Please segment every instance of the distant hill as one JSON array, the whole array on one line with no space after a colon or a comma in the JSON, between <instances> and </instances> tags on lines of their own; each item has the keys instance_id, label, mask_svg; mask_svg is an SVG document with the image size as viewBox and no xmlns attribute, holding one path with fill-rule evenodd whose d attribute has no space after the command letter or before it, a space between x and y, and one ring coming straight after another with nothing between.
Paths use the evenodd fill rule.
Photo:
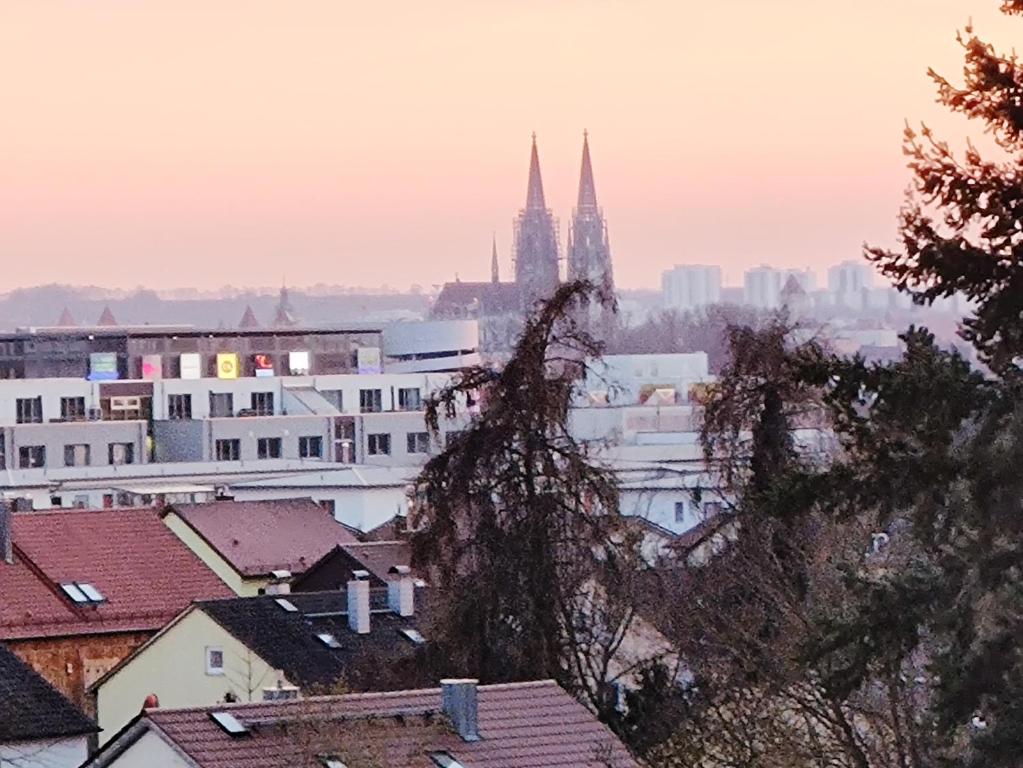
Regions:
<instances>
[{"instance_id":1,"label":"distant hill","mask_svg":"<svg viewBox=\"0 0 1023 768\"><path fill-rule=\"evenodd\" d=\"M117 291L91 286L46 285L0 294L0 329L9 331L18 327L56 325L66 307L77 325L94 325L107 306L119 324L187 324L205 327L237 327L247 307L251 306L259 324L270 325L279 298L275 291L233 291L228 295L194 292L190 298L165 297L152 290ZM317 286L308 293L300 289L289 289L289 297L296 317L302 324L319 325L347 322L422 318L428 313L430 298L424 294L400 293L381 294L344 292L338 287L336 294L321 286Z\"/></svg>"}]
</instances>

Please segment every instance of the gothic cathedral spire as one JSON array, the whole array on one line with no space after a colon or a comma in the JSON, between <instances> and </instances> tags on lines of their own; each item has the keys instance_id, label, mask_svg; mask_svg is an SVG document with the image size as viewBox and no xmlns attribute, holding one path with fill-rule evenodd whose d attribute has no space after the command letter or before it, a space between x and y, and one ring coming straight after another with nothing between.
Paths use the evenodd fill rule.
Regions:
<instances>
[{"instance_id":1,"label":"gothic cathedral spire","mask_svg":"<svg viewBox=\"0 0 1023 768\"><path fill-rule=\"evenodd\" d=\"M584 136L577 206L574 210L569 233L568 254L568 279L573 280L587 280L603 288L609 296L613 295L614 287L611 257L607 229L602 210L598 207L587 132ZM608 310L594 308L594 315L603 314L602 324L610 322Z\"/></svg>"},{"instance_id":2,"label":"gothic cathedral spire","mask_svg":"<svg viewBox=\"0 0 1023 768\"><path fill-rule=\"evenodd\" d=\"M515 223L515 280L521 292L525 308L530 306L537 300L549 297L556 289L560 281L557 224L551 211L547 208L544 195L535 134L533 134L530 161L526 205L520 211Z\"/></svg>"}]
</instances>

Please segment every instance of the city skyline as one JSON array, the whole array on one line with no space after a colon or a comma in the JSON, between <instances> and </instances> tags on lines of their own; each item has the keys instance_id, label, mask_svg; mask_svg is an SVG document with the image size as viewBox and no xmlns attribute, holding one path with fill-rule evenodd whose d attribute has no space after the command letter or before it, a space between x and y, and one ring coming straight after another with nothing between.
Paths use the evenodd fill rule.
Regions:
<instances>
[{"instance_id":1,"label":"city skyline","mask_svg":"<svg viewBox=\"0 0 1023 768\"><path fill-rule=\"evenodd\" d=\"M374 9L310 1L287 9L271 3L176 4L172 12L118 2L8 6L0 30L0 66L22 75L12 82L9 107L19 118L0 129L0 252L8 264L2 290L53 282L121 287L247 286L336 284L428 288L452 279L487 280L495 234L502 274L511 274L512 222L525 194L530 134L537 131L548 203L558 220L563 256L576 192L579 145L587 129L621 287L657 289L661 272L679 263L719 263L727 285L740 284L743 270L763 263L824 273L828 265L859 257L861 242L889 243L907 178L899 143L904 119L926 119L955 142L963 125L940 116L925 66L956 77L960 53L950 31L972 17L978 29L999 43L1009 23L987 2L865 3L840 13L799 0L763 5L735 0L712 7L664 2L495 5L453 3L437 9L406 5L399 21Z\"/></svg>"}]
</instances>

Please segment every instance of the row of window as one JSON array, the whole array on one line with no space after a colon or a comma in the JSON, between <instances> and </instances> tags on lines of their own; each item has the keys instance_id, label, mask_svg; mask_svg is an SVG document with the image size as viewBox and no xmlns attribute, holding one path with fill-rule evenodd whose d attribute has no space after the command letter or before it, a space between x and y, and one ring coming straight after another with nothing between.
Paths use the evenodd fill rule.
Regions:
<instances>
[{"instance_id":1,"label":"row of window","mask_svg":"<svg viewBox=\"0 0 1023 768\"><path fill-rule=\"evenodd\" d=\"M67 467L83 467L92 465L92 446L88 444L69 444L64 446L63 465ZM20 468L41 468L46 466L46 446L19 446L18 451L18 464ZM107 464L112 465L120 465L133 464L136 460L134 443L110 443L107 447Z\"/></svg>"},{"instance_id":2,"label":"row of window","mask_svg":"<svg viewBox=\"0 0 1023 768\"><path fill-rule=\"evenodd\" d=\"M237 461L241 459L241 440L237 438L225 438L214 440L214 458L218 461ZM256 439L257 459L282 459L282 437L261 437ZM367 454L373 456L390 455L392 451L390 433L369 433L367 437ZM321 436L299 436L298 441L299 457L304 458L323 458L323 442ZM410 454L425 454L429 452L430 438L428 432L411 432L406 434L406 452Z\"/></svg>"},{"instance_id":3,"label":"row of window","mask_svg":"<svg viewBox=\"0 0 1023 768\"><path fill-rule=\"evenodd\" d=\"M44 422L42 397L16 398L16 424ZM192 419L192 394L169 394L167 402L167 417L173 420ZM210 392L209 397L209 414L213 417L235 417L233 392ZM275 413L274 392L252 392L250 399L250 410L239 414L251 416L269 416ZM80 396L60 398L60 419L65 420L84 420L87 415L85 398ZM398 411L420 411L423 404L420 388L411 387L398 389ZM382 390L378 388L360 389L360 413L374 413L383 411ZM339 410L343 410L342 390L325 390L320 393Z\"/></svg>"},{"instance_id":4,"label":"row of window","mask_svg":"<svg viewBox=\"0 0 1023 768\"><path fill-rule=\"evenodd\" d=\"M236 438L215 439L214 450L214 459L220 461L237 461L241 459L241 440ZM282 458L282 437L263 437L256 440L257 450L257 459L277 459ZM323 458L323 441L321 436L299 436L298 441L299 457L304 458Z\"/></svg>"}]
</instances>

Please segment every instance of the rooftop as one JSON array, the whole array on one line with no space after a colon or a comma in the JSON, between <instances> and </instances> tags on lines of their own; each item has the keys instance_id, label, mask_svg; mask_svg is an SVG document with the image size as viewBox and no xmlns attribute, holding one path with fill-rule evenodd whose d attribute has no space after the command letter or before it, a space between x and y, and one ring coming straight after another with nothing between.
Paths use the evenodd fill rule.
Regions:
<instances>
[{"instance_id":1,"label":"rooftop","mask_svg":"<svg viewBox=\"0 0 1023 768\"><path fill-rule=\"evenodd\" d=\"M551 680L478 687L479 741L463 741L442 718L442 692L439 688L315 698L296 701L172 710L148 710L90 763L106 764L107 755L114 757L153 725L157 733L200 768L223 768L242 765L254 768L278 768L321 765L325 755L371 754L375 764L437 768L431 756L444 752L466 768L542 768L598 766L633 768L638 765L615 736L578 702ZM210 716L217 712L230 714L242 731L233 735Z\"/></svg>"},{"instance_id":2,"label":"rooftop","mask_svg":"<svg viewBox=\"0 0 1023 768\"><path fill-rule=\"evenodd\" d=\"M44 679L4 645L0 643L0 743L67 737L97 732L97 726Z\"/></svg>"},{"instance_id":3,"label":"rooftop","mask_svg":"<svg viewBox=\"0 0 1023 768\"><path fill-rule=\"evenodd\" d=\"M294 574L302 573L339 544L354 544L358 539L322 507L309 498L266 501L219 501L201 504L178 504L165 508L163 515L175 513L241 575L251 577L267 576L273 570L287 570Z\"/></svg>"},{"instance_id":4,"label":"rooftop","mask_svg":"<svg viewBox=\"0 0 1023 768\"><path fill-rule=\"evenodd\" d=\"M232 591L162 523L156 510L148 509L58 510L13 513L14 564L0 563L0 638L6 639L150 630L161 627L194 600L229 596Z\"/></svg>"}]
</instances>

